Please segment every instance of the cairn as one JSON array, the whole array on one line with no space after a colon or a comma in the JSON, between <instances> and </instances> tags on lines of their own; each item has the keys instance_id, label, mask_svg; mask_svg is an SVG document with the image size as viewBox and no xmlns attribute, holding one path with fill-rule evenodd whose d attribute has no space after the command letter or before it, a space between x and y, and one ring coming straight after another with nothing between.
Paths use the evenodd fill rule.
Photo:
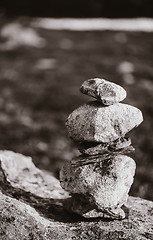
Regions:
<instances>
[{"instance_id":1,"label":"cairn","mask_svg":"<svg viewBox=\"0 0 153 240\"><path fill-rule=\"evenodd\" d=\"M84 82L80 88L81 92L97 99L95 101L89 102L81 106L72 112L68 118L66 124L69 135L76 143L81 153L81 155L66 163L61 170L60 177L61 186L72 195L72 201L68 209L84 217L108 217L114 219L121 219L125 218L125 213L121 207L126 203L128 197L128 193L133 182L136 165L133 159L125 155L135 150L131 144L131 139L124 137L127 133L137 126L143 121L143 117L141 111L137 108L120 102L126 98L126 92L121 86L103 79L95 78Z\"/></svg>"}]
</instances>

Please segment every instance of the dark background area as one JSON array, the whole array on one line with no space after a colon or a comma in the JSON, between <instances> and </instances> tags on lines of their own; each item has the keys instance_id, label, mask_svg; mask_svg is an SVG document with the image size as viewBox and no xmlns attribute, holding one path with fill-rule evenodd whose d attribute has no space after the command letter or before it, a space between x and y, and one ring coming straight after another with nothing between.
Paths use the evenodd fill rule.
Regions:
<instances>
[{"instance_id":1,"label":"dark background area","mask_svg":"<svg viewBox=\"0 0 153 240\"><path fill-rule=\"evenodd\" d=\"M8 16L14 16L18 15L19 16L24 15L29 16L52 17L74 17L78 18L78 17L82 18L87 17L85 18L96 17L118 18L143 17L153 17L152 5L152 0L112 0L55 0L57 1L49 0L43 0L45 1L37 0L11 0L13 1L7 0L0 0L0 9Z\"/></svg>"}]
</instances>

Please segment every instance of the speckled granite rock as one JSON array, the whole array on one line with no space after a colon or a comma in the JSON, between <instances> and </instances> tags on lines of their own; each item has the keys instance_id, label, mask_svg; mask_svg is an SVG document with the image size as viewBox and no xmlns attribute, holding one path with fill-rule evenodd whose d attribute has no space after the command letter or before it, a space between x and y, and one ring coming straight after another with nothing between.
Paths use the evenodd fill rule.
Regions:
<instances>
[{"instance_id":1,"label":"speckled granite rock","mask_svg":"<svg viewBox=\"0 0 153 240\"><path fill-rule=\"evenodd\" d=\"M110 239L113 240L153 240L153 231L152 227L153 217L153 202L145 200L139 198L129 197L128 201L126 204L125 209L127 216L127 218L121 221L117 220L112 221L104 219L97 218L95 222L92 218L89 222L84 219L75 219L74 216L71 219L67 220L63 223L63 221L58 221L53 218L46 218L46 216L41 213L41 214L27 204L0 193L0 234L1 240L20 240L18 239L27 240L74 240L85 240L83 239L92 240L97 240L101 239L106 240ZM65 219L67 219L67 215L65 213ZM59 213L55 211L55 215Z\"/></svg>"},{"instance_id":2,"label":"speckled granite rock","mask_svg":"<svg viewBox=\"0 0 153 240\"><path fill-rule=\"evenodd\" d=\"M98 209L102 212L107 213L110 217L117 218L124 218L125 216L120 208L127 200L129 190L133 182L133 177L135 173L135 163L133 159L124 155L118 155L112 158L108 159L102 160L100 156L97 157L97 163L92 162L80 167L75 167L72 162L67 162L63 167L61 171L60 176L61 185L64 189L72 194L81 194L83 198L87 198L89 205L91 204L96 205ZM73 206L73 211L79 209L77 203L77 207ZM79 160L79 156L76 160L77 161ZM82 216L82 211L80 213Z\"/></svg>"},{"instance_id":3,"label":"speckled granite rock","mask_svg":"<svg viewBox=\"0 0 153 240\"><path fill-rule=\"evenodd\" d=\"M42 177L40 184L39 194L30 192L35 186L37 182L37 174L31 183L32 186L27 193L23 187L23 182L20 187L21 180L18 183L18 188L13 187L14 183L10 177L10 182L7 181L6 176L8 175L18 176L21 172L19 169L18 164L15 160L20 156L20 168L25 165L26 159L23 159L22 155L14 155L14 167L3 170L2 163L6 157L5 151L3 159L1 150L1 158L0 179L0 239L3 240L48 240L82 240L86 239L91 240L97 240L101 239L106 240L110 239L113 240L148 240L153 239L153 230L152 226L153 220L153 202L145 200L139 198L129 197L127 202L124 207L124 210L126 214L126 218L123 221L100 218L92 219L94 218L86 219L84 218L66 211L65 206L69 204L70 207L73 203L72 198L66 197L67 193L61 195L61 191L58 180L48 173L38 170ZM43 181L48 185L48 189L52 187L52 197L50 194L49 198L45 198L44 191L45 185L43 185ZM25 181L33 175L33 167L29 165L29 169ZM45 179L45 177L49 178L47 183ZM57 199L55 196L61 196ZM54 196L54 189L56 193Z\"/></svg>"},{"instance_id":4,"label":"speckled granite rock","mask_svg":"<svg viewBox=\"0 0 153 240\"><path fill-rule=\"evenodd\" d=\"M122 137L131 130L139 125L143 121L143 117L141 112L138 108L125 104L119 103L106 107L102 106L99 102L95 101L94 102L90 102L81 106L75 110L70 114L66 123L69 135L73 140L78 141L100 142L107 143L115 140Z\"/></svg>"},{"instance_id":5,"label":"speckled granite rock","mask_svg":"<svg viewBox=\"0 0 153 240\"><path fill-rule=\"evenodd\" d=\"M116 84L103 79L97 78L93 78L95 79L90 79L84 82L80 88L80 91L85 94L91 96L95 98L99 101L105 105L111 105L115 103L117 103L125 99L127 94L126 95L126 91L120 86Z\"/></svg>"}]
</instances>

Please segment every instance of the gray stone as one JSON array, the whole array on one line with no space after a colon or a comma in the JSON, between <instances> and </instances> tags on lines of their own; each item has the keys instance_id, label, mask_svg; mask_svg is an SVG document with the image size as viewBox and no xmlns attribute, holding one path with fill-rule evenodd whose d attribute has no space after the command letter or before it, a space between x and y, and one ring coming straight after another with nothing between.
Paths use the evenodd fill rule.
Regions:
<instances>
[{"instance_id":1,"label":"gray stone","mask_svg":"<svg viewBox=\"0 0 153 240\"><path fill-rule=\"evenodd\" d=\"M22 202L0 193L0 239L3 240L71 240L73 239L78 240L85 240L83 239L92 240L109 240L107 239L116 240L149 240L153 239L153 231L152 227L153 219L153 202L145 200L139 198L129 197L128 201L126 204L125 209L127 217L123 221L117 220L111 221L104 219L97 218L95 222L92 218L92 221L88 221L81 219L77 222L72 215L71 220L64 222L60 221L56 221L52 218L47 218L43 215L38 212L32 207ZM66 219L66 213L65 216Z\"/></svg>"},{"instance_id":2,"label":"gray stone","mask_svg":"<svg viewBox=\"0 0 153 240\"><path fill-rule=\"evenodd\" d=\"M99 101L103 103L105 105L111 105L115 103L117 103L125 99L127 94L126 95L126 91L120 86L116 84L103 79L97 78L93 78L95 79L90 79L84 82L80 88L80 91L85 94L86 94L95 98Z\"/></svg>"},{"instance_id":3,"label":"gray stone","mask_svg":"<svg viewBox=\"0 0 153 240\"><path fill-rule=\"evenodd\" d=\"M103 213L107 213L111 218L124 218L125 216L120 208L124 204L126 203L128 197L128 193L131 186L133 182L133 178L135 171L135 163L133 159L129 157L122 155L117 155L112 158L103 160L101 162L101 157L97 158L99 162L85 165L77 167L72 164L72 162L67 162L63 167L61 171L60 176L61 185L64 189L72 194L79 194L83 196L83 198L88 198L89 204L96 205L99 210ZM80 213L82 215L82 209ZM78 161L78 157L76 161ZM77 207L78 210L78 204Z\"/></svg>"},{"instance_id":4,"label":"gray stone","mask_svg":"<svg viewBox=\"0 0 153 240\"><path fill-rule=\"evenodd\" d=\"M65 198L66 192L62 196L59 186L59 182L51 175L48 172L40 171L42 177L45 183L46 181L45 175L48 179L47 185L48 183L52 189L52 195L50 200L43 196L45 187L43 184L43 180L40 184L39 196L33 194L33 192L26 192L26 189L21 190L23 186L19 181L18 185L19 189L13 187L14 180L12 184L10 178L10 185L5 178L7 174L7 168L5 171L5 176L2 168L0 168L0 188L4 194L0 193L0 239L3 240L56 240L85 240L83 239L92 240L97 240L101 239L106 240L110 239L113 240L120 240L118 239L127 240L148 240L153 239L153 230L152 226L153 220L153 202L138 198L133 197L129 197L127 202L123 208L126 214L126 218L121 221L117 220L111 221L109 219L99 218L87 220L64 210L67 203L69 207L73 204L73 200L69 197ZM8 169L10 175L14 175L14 170L17 177L19 168L14 159L14 167ZM30 167L25 181L33 175L33 171ZM37 174L31 185L35 185L28 190L30 191L34 188L37 181ZM24 164L22 156L20 159L20 165ZM90 217L92 213L95 215L94 210L90 210ZM61 196L57 200L56 196ZM55 188L56 194L54 195L54 190Z\"/></svg>"},{"instance_id":5,"label":"gray stone","mask_svg":"<svg viewBox=\"0 0 153 240\"><path fill-rule=\"evenodd\" d=\"M83 142L78 145L78 148L81 153L86 154L91 156L96 155L109 154L107 153L112 154L123 151L127 150L127 153L130 149L131 151L131 152L135 150L134 148L130 148L129 150L129 146L131 145L131 139L129 138L123 138L123 137L109 143L99 143L95 145L95 143L87 143ZM126 152L125 153L126 155Z\"/></svg>"},{"instance_id":6,"label":"gray stone","mask_svg":"<svg viewBox=\"0 0 153 240\"><path fill-rule=\"evenodd\" d=\"M68 230L68 225L61 223L63 222L58 222L53 219L48 219L37 211L32 207L22 202L5 195L0 192L0 239L3 240L56 240L69 239L76 235L72 232L74 231ZM65 236L66 238L63 237Z\"/></svg>"},{"instance_id":7,"label":"gray stone","mask_svg":"<svg viewBox=\"0 0 153 240\"><path fill-rule=\"evenodd\" d=\"M67 128L70 136L73 140L82 142L83 141L108 143L113 141L123 136L131 130L139 125L143 120L142 112L137 108L126 104L118 103L107 107L102 106L99 102L95 101L94 102L90 102L81 106L72 112L69 116L66 123Z\"/></svg>"},{"instance_id":8,"label":"gray stone","mask_svg":"<svg viewBox=\"0 0 153 240\"><path fill-rule=\"evenodd\" d=\"M103 149L103 145L101 144L100 144L96 147L87 149L82 151L83 154L91 156L98 156L96 155L100 156L99 155L103 156L103 158L113 157L114 155L121 154L130 154L128 153L132 152L136 150L132 147L134 146L128 146L128 147L115 150L110 150L109 148L107 149Z\"/></svg>"},{"instance_id":9,"label":"gray stone","mask_svg":"<svg viewBox=\"0 0 153 240\"><path fill-rule=\"evenodd\" d=\"M45 198L57 198L57 199L61 198L61 195L67 197L68 195L61 187L58 180L53 176L48 175L41 171L37 168L35 166L32 162L32 161L31 157L27 157L21 154L12 152L13 151L0 151L0 182L3 182L5 178L5 183L7 183L13 187L15 189L20 189L26 191L24 192L29 192L37 196Z\"/></svg>"}]
</instances>

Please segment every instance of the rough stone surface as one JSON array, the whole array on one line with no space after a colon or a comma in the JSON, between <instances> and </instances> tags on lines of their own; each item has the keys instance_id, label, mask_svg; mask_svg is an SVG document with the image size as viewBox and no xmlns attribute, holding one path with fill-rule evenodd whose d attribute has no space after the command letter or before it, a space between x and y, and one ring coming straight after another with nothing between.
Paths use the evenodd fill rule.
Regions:
<instances>
[{"instance_id":1,"label":"rough stone surface","mask_svg":"<svg viewBox=\"0 0 153 240\"><path fill-rule=\"evenodd\" d=\"M29 192L40 197L49 198L61 198L61 196L65 195L66 197L65 192L61 187L58 180L53 177L48 175L41 171L37 168L35 166L32 162L32 161L31 157L27 157L21 154L12 152L13 151L0 151L0 172L3 174L0 174L0 182L4 182L4 178L6 183L10 184L13 188L18 189L24 190L25 192ZM50 182L52 182L51 186Z\"/></svg>"},{"instance_id":2,"label":"rough stone surface","mask_svg":"<svg viewBox=\"0 0 153 240\"><path fill-rule=\"evenodd\" d=\"M125 207L127 218L121 221L117 220L112 221L108 219L97 218L94 220L93 218L89 221L85 219L75 219L74 216L71 216L71 220L65 222L61 221L57 221L53 218L46 218L46 216L39 213L33 208L26 204L22 202L0 193L0 236L1 240L20 240L18 239L27 240L74 240L85 240L83 239L92 240L100 240L98 239L107 240L109 239L114 240L153 240L153 231L152 227L153 217L153 203L149 201L145 200L139 198L129 197L128 201ZM65 220L67 217L65 213ZM57 212L55 215L59 213Z\"/></svg>"},{"instance_id":3,"label":"rough stone surface","mask_svg":"<svg viewBox=\"0 0 153 240\"><path fill-rule=\"evenodd\" d=\"M61 195L61 189L59 189L59 182L54 177L47 173L41 172L44 182L46 174L49 180L46 184L53 188L61 198L56 198L52 190L52 196L50 200L43 196L43 186L40 186L39 195L43 197L39 197L30 192L25 192L25 189L21 190L22 186L18 189L13 187L13 184L9 184L3 175L4 173L2 166L0 169L0 188L3 194L0 191L0 239L3 240L39 240L84 240L84 239L91 240L97 240L101 239L106 240L110 239L113 240L147 240L153 239L153 229L152 225L153 221L153 202L145 200L139 198L129 197L124 209L126 217L123 221L115 220L113 221L109 219L101 218L95 218L85 219L69 212L65 211L66 202L72 205L71 198L65 198L65 194ZM14 170L17 174L19 168L9 168L5 170L5 174L14 174ZM27 173L27 177L31 178L31 169ZM37 181L37 174L34 179L36 180L32 183L34 186ZM20 157L20 165L25 164ZM52 185L52 182L56 182L56 184ZM15 158L19 158L17 154ZM27 181L26 177L25 181Z\"/></svg>"},{"instance_id":4,"label":"rough stone surface","mask_svg":"<svg viewBox=\"0 0 153 240\"><path fill-rule=\"evenodd\" d=\"M131 186L133 182L133 177L135 173L135 164L134 160L129 157L122 155L118 155L113 158L107 159L101 161L100 155L97 159L100 162L89 164L83 166L77 167L73 166L71 162L68 162L64 165L60 175L61 186L67 191L73 194L81 194L85 199L85 195L89 200L89 203L95 204L98 209L112 217L115 216L114 209L121 211L119 208L127 201L128 193ZM124 217L122 212L122 216L119 215L119 217ZM118 212L116 216L118 218Z\"/></svg>"},{"instance_id":5,"label":"rough stone surface","mask_svg":"<svg viewBox=\"0 0 153 240\"><path fill-rule=\"evenodd\" d=\"M70 136L73 140L78 141L100 142L107 143L115 140L122 137L131 130L139 125L143 121L143 117L141 111L137 108L126 104L118 103L107 107L103 106L98 102L94 101L95 102L90 102L81 106L70 114L67 120L66 125Z\"/></svg>"},{"instance_id":6,"label":"rough stone surface","mask_svg":"<svg viewBox=\"0 0 153 240\"><path fill-rule=\"evenodd\" d=\"M103 79L97 78L93 78L95 79L90 79L84 82L80 88L80 91L85 94L86 94L95 98L99 101L103 103L105 105L111 105L115 103L117 103L125 99L127 94L126 95L126 91L120 86L116 84Z\"/></svg>"},{"instance_id":7,"label":"rough stone surface","mask_svg":"<svg viewBox=\"0 0 153 240\"><path fill-rule=\"evenodd\" d=\"M78 147L81 153L89 155L99 155L103 154L110 153L110 154L116 152L121 151L121 149L125 150L126 148L128 152L129 147L131 144L131 139L129 138L123 138L123 137L109 143L99 143L95 145L95 143L83 143L83 142L78 145ZM132 151L136 150L134 148L130 150Z\"/></svg>"},{"instance_id":8,"label":"rough stone surface","mask_svg":"<svg viewBox=\"0 0 153 240\"><path fill-rule=\"evenodd\" d=\"M45 239L47 240L47 236L46 236L49 230L50 221L40 216L38 212L27 204L0 193L0 225L0 234L1 240L9 240L11 239L16 240L20 240L20 239L24 240L32 239L36 240L41 239ZM55 223L55 229L53 230L57 231L57 227Z\"/></svg>"}]
</instances>

